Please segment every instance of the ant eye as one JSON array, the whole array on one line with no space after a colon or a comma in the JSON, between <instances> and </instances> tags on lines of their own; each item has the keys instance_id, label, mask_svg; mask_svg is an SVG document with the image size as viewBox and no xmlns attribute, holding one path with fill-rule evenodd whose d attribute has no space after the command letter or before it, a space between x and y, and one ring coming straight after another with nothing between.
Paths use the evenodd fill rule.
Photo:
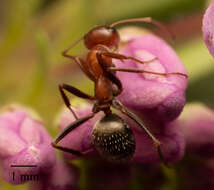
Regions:
<instances>
[{"instance_id":1,"label":"ant eye","mask_svg":"<svg viewBox=\"0 0 214 190\"><path fill-rule=\"evenodd\" d=\"M117 32L116 31L116 29L112 27L111 26L108 30L113 33Z\"/></svg>"}]
</instances>

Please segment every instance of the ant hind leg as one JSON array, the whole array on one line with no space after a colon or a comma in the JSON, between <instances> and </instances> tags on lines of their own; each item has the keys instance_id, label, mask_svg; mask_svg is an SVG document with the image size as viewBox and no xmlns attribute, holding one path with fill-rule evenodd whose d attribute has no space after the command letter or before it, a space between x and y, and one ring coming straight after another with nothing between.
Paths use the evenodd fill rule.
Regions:
<instances>
[{"instance_id":1,"label":"ant hind leg","mask_svg":"<svg viewBox=\"0 0 214 190\"><path fill-rule=\"evenodd\" d=\"M90 114L84 117L80 118L76 120L65 128L55 139L51 144L54 148L61 150L65 152L71 153L77 156L81 156L91 151L90 149L84 152L81 152L73 149L58 145L59 142L68 134L73 130L78 127L82 124L89 120L89 119L93 118L95 114L93 113Z\"/></svg>"},{"instance_id":2,"label":"ant hind leg","mask_svg":"<svg viewBox=\"0 0 214 190\"><path fill-rule=\"evenodd\" d=\"M163 154L161 150L161 144L159 140L155 137L143 123L139 117L130 110L124 106L121 102L116 99L114 99L113 104L112 106L116 109L121 112L125 115L127 116L138 124L140 128L144 130L145 132L152 141L154 146L157 150L157 152L161 161L167 166L168 165L165 159L164 158Z\"/></svg>"}]
</instances>

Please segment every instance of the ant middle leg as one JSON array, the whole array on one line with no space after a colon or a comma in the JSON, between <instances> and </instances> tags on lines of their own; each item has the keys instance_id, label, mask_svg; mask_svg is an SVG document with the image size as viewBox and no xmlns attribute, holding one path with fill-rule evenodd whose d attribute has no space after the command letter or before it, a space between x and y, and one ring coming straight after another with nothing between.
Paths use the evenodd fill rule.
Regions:
<instances>
[{"instance_id":1,"label":"ant middle leg","mask_svg":"<svg viewBox=\"0 0 214 190\"><path fill-rule=\"evenodd\" d=\"M92 113L87 116L80 118L76 120L65 128L55 139L51 144L54 148L61 150L65 152L71 153L77 156L81 156L89 152L90 150L90 149L84 152L80 152L80 151L69 148L59 145L58 144L63 138L73 130L78 127L85 122L94 117L95 113Z\"/></svg>"},{"instance_id":2,"label":"ant middle leg","mask_svg":"<svg viewBox=\"0 0 214 190\"><path fill-rule=\"evenodd\" d=\"M96 99L95 98L95 97L89 95L70 85L64 84L60 85L59 86L59 90L62 98L66 106L72 113L77 120L78 118L76 114L72 108L71 109L71 105L69 99L65 93L64 90L65 90L77 96L78 97L85 99L92 100Z\"/></svg>"},{"instance_id":3,"label":"ant middle leg","mask_svg":"<svg viewBox=\"0 0 214 190\"><path fill-rule=\"evenodd\" d=\"M112 67L107 68L111 71L120 71L125 72L140 73L144 73L158 75L163 76L174 75L178 75L182 76L186 78L188 78L188 75L184 74L185 73L173 72L167 73L163 73L148 71L142 69L130 68L126 68Z\"/></svg>"}]
</instances>

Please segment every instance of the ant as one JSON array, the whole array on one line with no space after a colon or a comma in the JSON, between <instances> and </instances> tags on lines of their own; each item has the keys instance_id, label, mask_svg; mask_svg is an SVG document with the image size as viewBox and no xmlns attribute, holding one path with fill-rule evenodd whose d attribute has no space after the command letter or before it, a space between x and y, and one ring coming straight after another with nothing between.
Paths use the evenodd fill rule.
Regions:
<instances>
[{"instance_id":1,"label":"ant","mask_svg":"<svg viewBox=\"0 0 214 190\"><path fill-rule=\"evenodd\" d=\"M112 112L111 107L121 112L136 122L139 126L149 136L158 152L160 159L164 161L160 146L160 141L156 138L153 135L137 115L123 105L117 98L123 90L122 83L116 75L116 71L139 73L147 73L164 76L171 75L179 75L187 77L187 75L180 73L162 73L147 71L142 69L124 68L118 68L113 64L112 59L118 59L122 61L128 59L143 64L150 62L154 60L142 61L133 57L120 54L116 52L120 41L120 37L119 34L115 28L118 24L140 22L151 23L165 30L167 29L159 22L149 17L141 18L121 20L112 24L109 26L99 26L92 29L80 39L76 41L68 48L62 52L62 55L75 61L86 75L90 79L95 83L95 95L93 96L87 94L72 86L65 84L59 85L59 90L63 100L68 109L72 112L76 120L65 128L55 139L52 143L52 146L63 151L71 153L77 156L81 156L87 153L89 151L83 152L58 145L59 142L70 132L85 122L94 117L97 113L101 111L105 114L101 120L97 121L92 130L92 137L95 148L105 159L112 161L121 162L130 160L135 152L136 145L133 133L128 124L120 117L116 114ZM69 100L64 91L66 91L78 97L89 100L94 101L94 104L92 109L92 113L79 119L71 107ZM68 55L68 51L78 43L81 41L82 39L86 47L89 51L86 60L85 60L77 56Z\"/></svg>"}]
</instances>

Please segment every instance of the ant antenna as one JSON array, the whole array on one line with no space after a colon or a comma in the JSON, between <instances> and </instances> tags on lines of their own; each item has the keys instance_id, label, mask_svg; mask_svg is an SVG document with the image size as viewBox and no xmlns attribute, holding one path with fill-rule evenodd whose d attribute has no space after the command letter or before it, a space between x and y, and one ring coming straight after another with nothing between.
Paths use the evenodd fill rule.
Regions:
<instances>
[{"instance_id":1,"label":"ant antenna","mask_svg":"<svg viewBox=\"0 0 214 190\"><path fill-rule=\"evenodd\" d=\"M114 26L126 23L134 23L138 22L145 23L150 23L156 26L167 33L172 39L173 41L175 38L175 37L171 31L170 32L169 28L164 25L160 22L151 18L152 17L143 17L145 18L141 18L127 19L118 21L111 24L110 27L116 27Z\"/></svg>"},{"instance_id":2,"label":"ant antenna","mask_svg":"<svg viewBox=\"0 0 214 190\"><path fill-rule=\"evenodd\" d=\"M84 37L81 37L81 38L72 43L69 47L62 52L63 55L66 55L67 52L75 46L82 40L83 40Z\"/></svg>"}]
</instances>

